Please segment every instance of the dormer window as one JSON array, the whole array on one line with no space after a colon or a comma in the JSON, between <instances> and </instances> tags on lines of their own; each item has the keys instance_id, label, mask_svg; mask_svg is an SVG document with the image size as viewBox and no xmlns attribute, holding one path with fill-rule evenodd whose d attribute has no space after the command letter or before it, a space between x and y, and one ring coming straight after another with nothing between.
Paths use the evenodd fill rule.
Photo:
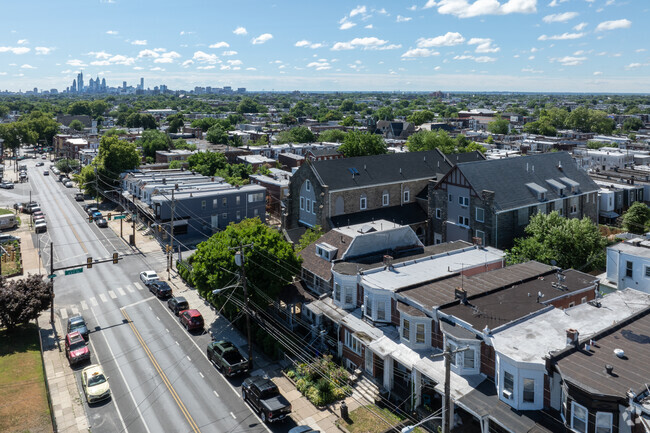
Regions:
<instances>
[{"instance_id":1,"label":"dormer window","mask_svg":"<svg viewBox=\"0 0 650 433\"><path fill-rule=\"evenodd\" d=\"M560 178L560 179L564 184L568 185L568 191L573 194L579 192L579 188L580 184L572 179L565 177Z\"/></svg>"},{"instance_id":2,"label":"dormer window","mask_svg":"<svg viewBox=\"0 0 650 433\"><path fill-rule=\"evenodd\" d=\"M330 261L334 259L338 250L338 249L326 243L316 244L316 255L328 261Z\"/></svg>"},{"instance_id":3,"label":"dormer window","mask_svg":"<svg viewBox=\"0 0 650 433\"><path fill-rule=\"evenodd\" d=\"M546 197L547 189L535 183L530 182L532 183L527 183L526 186L530 189L532 193L536 195L537 199L541 201L545 201Z\"/></svg>"},{"instance_id":4,"label":"dormer window","mask_svg":"<svg viewBox=\"0 0 650 433\"><path fill-rule=\"evenodd\" d=\"M565 185L562 183L553 179L547 179L546 181L556 192L559 196L564 196L565 192Z\"/></svg>"}]
</instances>

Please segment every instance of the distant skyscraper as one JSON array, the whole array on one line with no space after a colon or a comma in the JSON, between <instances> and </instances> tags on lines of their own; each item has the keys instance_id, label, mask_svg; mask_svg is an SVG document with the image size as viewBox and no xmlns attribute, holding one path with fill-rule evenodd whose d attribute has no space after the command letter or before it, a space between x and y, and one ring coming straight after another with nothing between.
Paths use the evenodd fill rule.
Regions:
<instances>
[{"instance_id":1,"label":"distant skyscraper","mask_svg":"<svg viewBox=\"0 0 650 433\"><path fill-rule=\"evenodd\" d=\"M144 90L144 79L145 78L141 77L140 82L140 89L143 90Z\"/></svg>"},{"instance_id":2,"label":"distant skyscraper","mask_svg":"<svg viewBox=\"0 0 650 433\"><path fill-rule=\"evenodd\" d=\"M83 77L83 73L81 70L77 77L77 88L78 92L83 92L84 88Z\"/></svg>"},{"instance_id":3,"label":"distant skyscraper","mask_svg":"<svg viewBox=\"0 0 650 433\"><path fill-rule=\"evenodd\" d=\"M104 93L105 93L107 89L106 82L105 78L102 78L101 85L101 92Z\"/></svg>"},{"instance_id":4,"label":"distant skyscraper","mask_svg":"<svg viewBox=\"0 0 650 433\"><path fill-rule=\"evenodd\" d=\"M77 84L76 79L73 79L72 87L71 88L71 92L76 92L77 90Z\"/></svg>"},{"instance_id":5,"label":"distant skyscraper","mask_svg":"<svg viewBox=\"0 0 650 433\"><path fill-rule=\"evenodd\" d=\"M126 91L127 86L127 82L125 81L123 81L123 90Z\"/></svg>"}]
</instances>

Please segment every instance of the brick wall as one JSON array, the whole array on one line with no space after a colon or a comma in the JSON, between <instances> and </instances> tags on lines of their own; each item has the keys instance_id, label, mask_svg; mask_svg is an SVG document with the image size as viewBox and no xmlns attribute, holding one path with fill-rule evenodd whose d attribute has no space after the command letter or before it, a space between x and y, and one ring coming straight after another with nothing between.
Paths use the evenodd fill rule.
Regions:
<instances>
[{"instance_id":1,"label":"brick wall","mask_svg":"<svg viewBox=\"0 0 650 433\"><path fill-rule=\"evenodd\" d=\"M495 352L493 347L488 345L484 343L481 343L481 360L480 371L487 376L493 380L495 380Z\"/></svg>"},{"instance_id":2,"label":"brick wall","mask_svg":"<svg viewBox=\"0 0 650 433\"><path fill-rule=\"evenodd\" d=\"M550 304L557 308L564 309L569 308L571 303L578 305L582 303L582 298L586 298L585 303L595 299L595 289L590 289L588 290L572 294L562 298L550 302Z\"/></svg>"}]
</instances>

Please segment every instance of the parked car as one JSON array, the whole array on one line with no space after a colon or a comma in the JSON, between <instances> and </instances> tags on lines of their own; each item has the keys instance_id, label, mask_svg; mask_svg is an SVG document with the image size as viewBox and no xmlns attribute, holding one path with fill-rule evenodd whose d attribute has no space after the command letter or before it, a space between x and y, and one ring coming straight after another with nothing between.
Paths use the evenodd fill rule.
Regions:
<instances>
[{"instance_id":1,"label":"parked car","mask_svg":"<svg viewBox=\"0 0 650 433\"><path fill-rule=\"evenodd\" d=\"M288 433L320 433L320 431L319 430L315 430L310 427L305 425L300 425L302 426L297 426L289 430Z\"/></svg>"},{"instance_id":2,"label":"parked car","mask_svg":"<svg viewBox=\"0 0 650 433\"><path fill-rule=\"evenodd\" d=\"M96 221L103 218L103 216L100 211L96 211L92 213L92 217L94 221Z\"/></svg>"},{"instance_id":3,"label":"parked car","mask_svg":"<svg viewBox=\"0 0 650 433\"><path fill-rule=\"evenodd\" d=\"M231 342L223 340L210 342L207 347L207 354L208 360L212 362L218 370L219 369L225 376L233 376L238 374L247 372L249 369L249 362Z\"/></svg>"},{"instance_id":4,"label":"parked car","mask_svg":"<svg viewBox=\"0 0 650 433\"><path fill-rule=\"evenodd\" d=\"M155 281L159 281L159 278L156 272L152 270L147 270L149 271L144 271L140 273L140 280L147 286L148 286Z\"/></svg>"},{"instance_id":5,"label":"parked car","mask_svg":"<svg viewBox=\"0 0 650 433\"><path fill-rule=\"evenodd\" d=\"M89 331L86 324L85 320L82 315L77 315L72 317L68 318L67 325L67 333L78 331L82 336L87 341L89 336Z\"/></svg>"},{"instance_id":6,"label":"parked car","mask_svg":"<svg viewBox=\"0 0 650 433\"><path fill-rule=\"evenodd\" d=\"M37 162L36 165L36 167L39 167L44 165L44 163L42 162Z\"/></svg>"},{"instance_id":7,"label":"parked car","mask_svg":"<svg viewBox=\"0 0 650 433\"><path fill-rule=\"evenodd\" d=\"M168 283L163 281L153 281L149 286L149 290L159 298L162 299L166 299L172 296L172 289Z\"/></svg>"},{"instance_id":8,"label":"parked car","mask_svg":"<svg viewBox=\"0 0 650 433\"><path fill-rule=\"evenodd\" d=\"M16 228L18 225L18 220L17 220L15 215L11 214L7 214L5 215L0 215L0 229L4 230L5 229Z\"/></svg>"},{"instance_id":9,"label":"parked car","mask_svg":"<svg viewBox=\"0 0 650 433\"><path fill-rule=\"evenodd\" d=\"M36 234L41 233L47 232L47 226L45 222L40 222L35 224L34 229Z\"/></svg>"},{"instance_id":10,"label":"parked car","mask_svg":"<svg viewBox=\"0 0 650 433\"><path fill-rule=\"evenodd\" d=\"M67 188L72 188L74 186L73 182L72 182L68 180L69 181L64 182L64 186Z\"/></svg>"},{"instance_id":11,"label":"parked car","mask_svg":"<svg viewBox=\"0 0 650 433\"><path fill-rule=\"evenodd\" d=\"M14 188L14 184L12 181L4 180L3 180L0 185L1 188L6 189L12 189Z\"/></svg>"},{"instance_id":12,"label":"parked car","mask_svg":"<svg viewBox=\"0 0 650 433\"><path fill-rule=\"evenodd\" d=\"M88 216L92 216L94 214L92 213L98 212L98 208L94 205L92 205L86 209Z\"/></svg>"},{"instance_id":13,"label":"parked car","mask_svg":"<svg viewBox=\"0 0 650 433\"><path fill-rule=\"evenodd\" d=\"M82 335L77 331L66 334L65 345L65 349L66 355L71 365L90 360L90 351Z\"/></svg>"},{"instance_id":14,"label":"parked car","mask_svg":"<svg viewBox=\"0 0 650 433\"><path fill-rule=\"evenodd\" d=\"M89 404L106 399L111 397L110 387L108 382L108 378L105 374L101 366L97 364L93 364L83 369L81 375L82 386L86 399Z\"/></svg>"},{"instance_id":15,"label":"parked car","mask_svg":"<svg viewBox=\"0 0 650 433\"><path fill-rule=\"evenodd\" d=\"M204 329L204 321L202 316L198 310L194 309L190 309L188 310L184 310L179 313L179 319L181 324L189 331L196 330L200 330Z\"/></svg>"},{"instance_id":16,"label":"parked car","mask_svg":"<svg viewBox=\"0 0 650 433\"><path fill-rule=\"evenodd\" d=\"M291 405L285 397L281 395L278 388L273 381L266 377L257 376L246 378L242 384L242 399L250 404L259 414L263 422L268 423L280 421L286 418L291 412Z\"/></svg>"},{"instance_id":17,"label":"parked car","mask_svg":"<svg viewBox=\"0 0 650 433\"><path fill-rule=\"evenodd\" d=\"M167 301L168 306L176 316L178 316L180 311L184 310L189 309L189 304L187 300L183 297L172 297Z\"/></svg>"},{"instance_id":18,"label":"parked car","mask_svg":"<svg viewBox=\"0 0 650 433\"><path fill-rule=\"evenodd\" d=\"M99 218L101 219L96 220L96 223L97 227L104 228L106 228L108 225L107 220L102 217L103 218Z\"/></svg>"},{"instance_id":19,"label":"parked car","mask_svg":"<svg viewBox=\"0 0 650 433\"><path fill-rule=\"evenodd\" d=\"M84 199L84 193L83 193L80 192L75 194L75 200L78 201L83 201Z\"/></svg>"},{"instance_id":20,"label":"parked car","mask_svg":"<svg viewBox=\"0 0 650 433\"><path fill-rule=\"evenodd\" d=\"M45 176L49 176L49 172L48 170L44 170L43 175Z\"/></svg>"}]
</instances>

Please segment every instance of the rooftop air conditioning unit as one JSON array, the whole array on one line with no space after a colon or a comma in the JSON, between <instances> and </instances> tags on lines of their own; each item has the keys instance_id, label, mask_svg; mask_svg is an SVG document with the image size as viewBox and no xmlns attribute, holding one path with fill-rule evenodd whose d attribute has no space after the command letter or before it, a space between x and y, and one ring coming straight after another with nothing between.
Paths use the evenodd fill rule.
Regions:
<instances>
[{"instance_id":1,"label":"rooftop air conditioning unit","mask_svg":"<svg viewBox=\"0 0 650 433\"><path fill-rule=\"evenodd\" d=\"M504 398L512 400L512 392L507 390L503 390L502 394Z\"/></svg>"}]
</instances>

